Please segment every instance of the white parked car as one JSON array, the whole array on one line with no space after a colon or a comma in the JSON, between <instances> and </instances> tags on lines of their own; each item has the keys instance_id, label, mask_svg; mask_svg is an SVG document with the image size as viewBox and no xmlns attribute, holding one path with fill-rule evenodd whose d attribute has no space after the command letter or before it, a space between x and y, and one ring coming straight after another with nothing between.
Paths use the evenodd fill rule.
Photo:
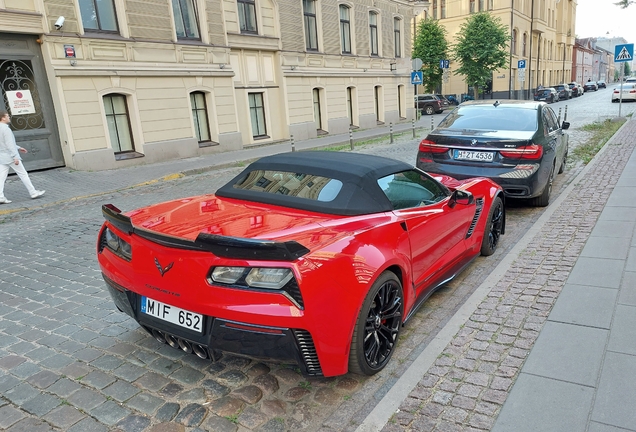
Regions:
<instances>
[{"instance_id":1,"label":"white parked car","mask_svg":"<svg viewBox=\"0 0 636 432\"><path fill-rule=\"evenodd\" d=\"M632 101L636 101L636 82L628 82L623 84L622 89L622 100L625 101L629 100ZM612 95L612 102L618 102L621 97L620 92L620 87L616 87L618 88L614 88Z\"/></svg>"}]
</instances>

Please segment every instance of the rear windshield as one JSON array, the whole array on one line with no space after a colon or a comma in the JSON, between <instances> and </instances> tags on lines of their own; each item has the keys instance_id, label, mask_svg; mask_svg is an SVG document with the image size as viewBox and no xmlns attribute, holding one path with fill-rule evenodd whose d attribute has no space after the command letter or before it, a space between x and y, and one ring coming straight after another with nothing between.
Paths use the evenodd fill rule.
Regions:
<instances>
[{"instance_id":1,"label":"rear windshield","mask_svg":"<svg viewBox=\"0 0 636 432\"><path fill-rule=\"evenodd\" d=\"M537 111L534 109L523 108L518 106L502 105L496 107L492 105L471 105L467 106L460 106L453 111L439 124L438 128L481 130L501 130L534 131L537 127Z\"/></svg>"},{"instance_id":2,"label":"rear windshield","mask_svg":"<svg viewBox=\"0 0 636 432\"><path fill-rule=\"evenodd\" d=\"M246 190L268 194L279 194L293 196L323 202L329 202L335 199L344 184L339 180L308 174L271 170L256 170L250 172L248 175L232 186L233 188Z\"/></svg>"}]
</instances>

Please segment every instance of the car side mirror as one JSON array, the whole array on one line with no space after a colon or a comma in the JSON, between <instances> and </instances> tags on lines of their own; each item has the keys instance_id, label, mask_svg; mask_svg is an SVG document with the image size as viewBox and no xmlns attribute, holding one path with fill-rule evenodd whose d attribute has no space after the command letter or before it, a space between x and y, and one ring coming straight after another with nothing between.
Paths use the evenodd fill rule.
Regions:
<instances>
[{"instance_id":1,"label":"car side mirror","mask_svg":"<svg viewBox=\"0 0 636 432\"><path fill-rule=\"evenodd\" d=\"M570 123L566 121L563 121L562 125L562 129L565 130L569 129L570 125Z\"/></svg>"},{"instance_id":2,"label":"car side mirror","mask_svg":"<svg viewBox=\"0 0 636 432\"><path fill-rule=\"evenodd\" d=\"M459 190L455 190L452 194L449 203L449 207L453 208L457 204L464 205L468 205L473 204L474 200L473 194L467 191Z\"/></svg>"}]
</instances>

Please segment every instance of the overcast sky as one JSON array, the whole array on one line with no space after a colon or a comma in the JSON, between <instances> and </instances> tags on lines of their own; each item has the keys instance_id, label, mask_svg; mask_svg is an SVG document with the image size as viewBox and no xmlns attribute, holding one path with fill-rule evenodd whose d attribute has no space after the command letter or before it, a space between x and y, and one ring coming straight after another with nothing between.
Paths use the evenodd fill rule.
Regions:
<instances>
[{"instance_id":1,"label":"overcast sky","mask_svg":"<svg viewBox=\"0 0 636 432\"><path fill-rule=\"evenodd\" d=\"M636 43L636 3L626 9L622 9L613 4L618 0L577 0L575 35L580 38L589 37L622 37L626 39L628 43Z\"/></svg>"}]
</instances>

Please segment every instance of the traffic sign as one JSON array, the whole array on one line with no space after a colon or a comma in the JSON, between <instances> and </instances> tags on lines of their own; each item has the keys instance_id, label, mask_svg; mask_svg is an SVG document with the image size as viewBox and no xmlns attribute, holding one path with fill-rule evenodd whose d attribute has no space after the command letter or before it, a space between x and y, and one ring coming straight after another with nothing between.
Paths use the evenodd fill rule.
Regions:
<instances>
[{"instance_id":1,"label":"traffic sign","mask_svg":"<svg viewBox=\"0 0 636 432\"><path fill-rule=\"evenodd\" d=\"M634 44L632 43L630 44L621 44L615 46L615 53L614 62L626 62L634 60Z\"/></svg>"},{"instance_id":2,"label":"traffic sign","mask_svg":"<svg viewBox=\"0 0 636 432\"><path fill-rule=\"evenodd\" d=\"M439 63L441 69L448 69L450 61L446 59L441 59Z\"/></svg>"},{"instance_id":3,"label":"traffic sign","mask_svg":"<svg viewBox=\"0 0 636 432\"><path fill-rule=\"evenodd\" d=\"M525 80L525 69L518 69L517 74L517 80L520 82L524 82Z\"/></svg>"},{"instance_id":4,"label":"traffic sign","mask_svg":"<svg viewBox=\"0 0 636 432\"><path fill-rule=\"evenodd\" d=\"M413 60L412 58L412 70L417 71L421 69L423 65L423 61L422 60L418 58L414 58Z\"/></svg>"},{"instance_id":5,"label":"traffic sign","mask_svg":"<svg viewBox=\"0 0 636 432\"><path fill-rule=\"evenodd\" d=\"M526 60L518 60L518 69L525 69L526 67Z\"/></svg>"},{"instance_id":6,"label":"traffic sign","mask_svg":"<svg viewBox=\"0 0 636 432\"><path fill-rule=\"evenodd\" d=\"M415 71L411 72L411 84L418 85L422 84L423 80L423 72L421 71Z\"/></svg>"}]
</instances>

